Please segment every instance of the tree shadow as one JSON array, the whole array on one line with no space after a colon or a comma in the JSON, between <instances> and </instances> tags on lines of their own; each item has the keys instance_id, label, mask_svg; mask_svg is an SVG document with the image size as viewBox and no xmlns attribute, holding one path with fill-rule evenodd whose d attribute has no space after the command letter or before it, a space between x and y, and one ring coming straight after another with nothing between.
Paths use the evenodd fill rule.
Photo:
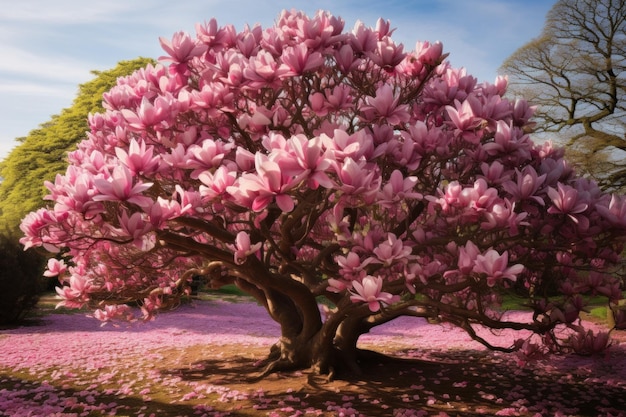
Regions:
<instances>
[{"instance_id":1,"label":"tree shadow","mask_svg":"<svg viewBox=\"0 0 626 417\"><path fill-rule=\"evenodd\" d=\"M443 412L462 416L492 415L501 410L509 410L513 415L554 414L558 411L581 416L594 416L611 412L617 415L626 408L626 381L612 385L594 378L578 379L575 374L560 373L555 369L545 373L539 368L518 368L511 359L487 351L459 350L450 352L433 351L422 358L411 358L411 351L397 352L401 357L389 357L386 361L362 363L363 375L342 375L341 379L330 381L324 376L315 375L308 371L272 374L259 381L252 380L261 370L255 366L256 359L243 355L198 361L188 368L181 368L163 371L166 375L179 377L183 380L222 386L237 391L250 393L250 399L259 410L271 410L289 407L300 410L312 407L319 410L342 411L351 409L364 415L402 415L403 410L422 411L427 415Z\"/></svg>"},{"instance_id":2,"label":"tree shadow","mask_svg":"<svg viewBox=\"0 0 626 417\"><path fill-rule=\"evenodd\" d=\"M13 416L16 411L22 416L67 415L117 415L122 416L154 413L159 416L192 416L197 415L193 405L185 404L172 404L151 399L147 401L137 397L107 394L102 389L95 389L85 390L76 388L62 387L45 382L24 380L0 373L0 416L5 417Z\"/></svg>"}]
</instances>

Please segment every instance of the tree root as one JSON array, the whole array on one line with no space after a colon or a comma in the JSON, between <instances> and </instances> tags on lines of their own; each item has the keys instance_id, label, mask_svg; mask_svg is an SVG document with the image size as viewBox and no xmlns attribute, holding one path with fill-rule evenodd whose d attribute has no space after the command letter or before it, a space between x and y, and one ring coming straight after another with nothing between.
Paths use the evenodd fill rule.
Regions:
<instances>
[{"instance_id":1,"label":"tree root","mask_svg":"<svg viewBox=\"0 0 626 417\"><path fill-rule=\"evenodd\" d=\"M302 370L310 370L309 380L311 384L313 378L323 375L326 382L330 382L336 379L359 377L364 376L364 368L368 368L373 364L381 364L403 360L370 350L357 348L346 351L335 348L330 352L325 352L320 355L314 356L312 361L309 355L286 355L281 349L280 344L274 344L266 358L257 362L254 366L265 367L258 374L249 378L250 382L257 382L274 373Z\"/></svg>"}]
</instances>

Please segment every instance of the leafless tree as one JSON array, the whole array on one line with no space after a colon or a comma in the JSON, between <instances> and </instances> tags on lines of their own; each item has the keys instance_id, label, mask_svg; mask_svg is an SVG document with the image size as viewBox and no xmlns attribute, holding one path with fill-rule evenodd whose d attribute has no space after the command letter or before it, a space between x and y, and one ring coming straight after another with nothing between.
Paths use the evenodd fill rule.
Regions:
<instances>
[{"instance_id":1,"label":"leafless tree","mask_svg":"<svg viewBox=\"0 0 626 417\"><path fill-rule=\"evenodd\" d=\"M626 188L626 0L559 0L547 14L545 26L541 34L519 49L504 62L500 72L510 77L510 93L524 97L538 106L536 114L536 130L566 141L569 153L587 173L593 177L605 188Z\"/></svg>"}]
</instances>

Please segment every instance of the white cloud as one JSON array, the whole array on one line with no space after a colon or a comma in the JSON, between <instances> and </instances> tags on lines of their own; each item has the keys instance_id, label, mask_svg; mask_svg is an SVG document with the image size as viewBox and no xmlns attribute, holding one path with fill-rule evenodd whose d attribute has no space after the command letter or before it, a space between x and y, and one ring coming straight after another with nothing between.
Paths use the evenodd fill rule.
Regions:
<instances>
[{"instance_id":1,"label":"white cloud","mask_svg":"<svg viewBox=\"0 0 626 417\"><path fill-rule=\"evenodd\" d=\"M116 0L112 0L96 2L86 2L82 0L28 0L26 1L15 1L7 2L2 6L3 18L15 22L27 22L31 24L36 24L47 23L57 25L79 24L84 24L92 22L102 22L111 21L116 16L127 12L131 10L132 1Z\"/></svg>"},{"instance_id":2,"label":"white cloud","mask_svg":"<svg viewBox=\"0 0 626 417\"><path fill-rule=\"evenodd\" d=\"M56 97L64 99L73 99L73 95L70 90L66 86L52 85L44 83L24 82L13 82L11 83L0 83L0 93L2 93L6 100L8 94L12 94L17 98L22 95L34 97L41 96L52 97ZM74 90L78 89L77 85L72 84L70 85Z\"/></svg>"},{"instance_id":3,"label":"white cloud","mask_svg":"<svg viewBox=\"0 0 626 417\"><path fill-rule=\"evenodd\" d=\"M78 84L90 76L90 69L87 63L80 61L73 57L64 56L51 53L46 55L32 53L26 50L8 45L3 46L3 58L0 62L0 73L7 73L11 74L7 78L15 77L19 79L32 76L39 79Z\"/></svg>"},{"instance_id":4,"label":"white cloud","mask_svg":"<svg viewBox=\"0 0 626 417\"><path fill-rule=\"evenodd\" d=\"M0 65L0 89L5 103L10 99L11 107L0 109L0 158L6 157L7 141L13 147L13 137L24 135L71 103L79 84L92 78L91 70L104 70L114 67L118 61L144 56L155 58L163 54L158 41L159 36L168 37L180 30L195 34L195 24L215 17L220 25L233 24L239 31L246 24L261 23L265 28L272 24L282 9L296 9L311 14L320 9L326 9L344 18L347 30L351 30L356 19L373 26L379 17L391 20L392 26L397 28L394 39L405 44L405 50L412 50L417 40L442 41L453 65L465 67L480 80L492 81L499 66L514 51L539 33L549 6L544 0L363 0L181 0L175 2L168 0L111 0L95 2L80 0L13 0L3 5L0 20L0 37L3 41Z\"/></svg>"}]
</instances>

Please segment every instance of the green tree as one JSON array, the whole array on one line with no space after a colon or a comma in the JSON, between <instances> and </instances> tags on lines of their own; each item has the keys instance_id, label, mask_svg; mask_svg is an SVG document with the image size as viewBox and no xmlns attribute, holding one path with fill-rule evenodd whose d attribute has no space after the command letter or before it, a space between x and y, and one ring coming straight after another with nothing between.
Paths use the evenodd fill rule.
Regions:
<instances>
[{"instance_id":1,"label":"green tree","mask_svg":"<svg viewBox=\"0 0 626 417\"><path fill-rule=\"evenodd\" d=\"M519 49L506 60L501 68L501 72L508 75L510 80L509 92L522 96L538 106L536 114L537 132L546 132L567 142L570 156L605 188L621 188L626 186L626 0L559 0L547 14L544 29L540 35Z\"/></svg>"},{"instance_id":2,"label":"green tree","mask_svg":"<svg viewBox=\"0 0 626 417\"><path fill-rule=\"evenodd\" d=\"M0 232L0 327L19 324L36 305L39 299L39 295L44 287L44 280L42 276L45 266L45 258L34 249L24 251L16 236L9 236Z\"/></svg>"},{"instance_id":3,"label":"green tree","mask_svg":"<svg viewBox=\"0 0 626 417\"><path fill-rule=\"evenodd\" d=\"M87 118L89 113L102 112L102 94L114 86L118 78L130 74L135 70L155 62L148 58L138 58L133 60L119 62L113 69L102 71L92 71L95 78L79 86L78 94L71 107L63 109L60 113L30 132L28 136L16 139L20 143L0 164L0 176L3 180L0 186L0 228L14 234L18 229L20 221L27 213L41 207L45 202L41 200L48 192L42 185L45 180L53 181L57 173L64 173L67 165L66 156L85 136L85 132L89 130Z\"/></svg>"}]
</instances>

